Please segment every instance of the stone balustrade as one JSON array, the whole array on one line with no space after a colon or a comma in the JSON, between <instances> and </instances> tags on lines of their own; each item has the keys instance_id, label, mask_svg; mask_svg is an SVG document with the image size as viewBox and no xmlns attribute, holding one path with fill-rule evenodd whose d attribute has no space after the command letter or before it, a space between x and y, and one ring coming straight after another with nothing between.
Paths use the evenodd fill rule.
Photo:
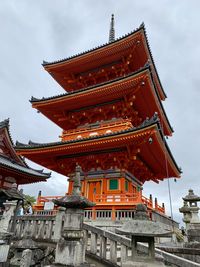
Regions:
<instances>
[{"instance_id":1,"label":"stone balustrade","mask_svg":"<svg viewBox=\"0 0 200 267\"><path fill-rule=\"evenodd\" d=\"M83 228L85 232L85 241L87 249L87 254L92 255L106 262L110 262L113 264L120 266L127 258L131 256L131 240L118 234L84 223ZM16 221L14 239L21 239L25 237L27 230L28 230L31 237L36 241L46 243L48 244L50 242L56 243L54 234L56 226L56 216L50 215L46 216L42 216L34 215L32 216L29 215L25 216L17 216ZM200 265L191 261L185 259L158 249L156 249L156 254L164 257L166 263L171 264L182 267L195 267ZM139 244L138 249L143 253L147 254L147 248L144 244ZM63 224L62 219L59 225L60 229L61 230L57 229L57 232L62 232ZM11 219L8 230L9 231L12 223L12 219Z\"/></svg>"},{"instance_id":2,"label":"stone balustrade","mask_svg":"<svg viewBox=\"0 0 200 267\"><path fill-rule=\"evenodd\" d=\"M28 215L26 216L18 216L16 219L15 223L14 238L16 239L20 239L24 238L28 230L30 236L35 240L49 241L53 240L55 227L55 216L37 216L33 215L33 216ZM12 218L9 224L8 230L10 233L13 218Z\"/></svg>"},{"instance_id":3,"label":"stone balustrade","mask_svg":"<svg viewBox=\"0 0 200 267\"><path fill-rule=\"evenodd\" d=\"M91 255L102 262L111 262L115 266L122 266L123 262L127 261L127 257L131 257L132 252L131 245L131 239L122 236L108 231L103 230L103 229L86 224L84 224L83 227L84 228L87 242L87 252L89 256ZM166 252L159 249L155 249L158 258L158 255L162 257L167 265L185 267L195 267L200 266L200 264L194 262L177 256ZM148 249L146 245L140 243L138 246L138 250L142 253L147 253Z\"/></svg>"}]
</instances>

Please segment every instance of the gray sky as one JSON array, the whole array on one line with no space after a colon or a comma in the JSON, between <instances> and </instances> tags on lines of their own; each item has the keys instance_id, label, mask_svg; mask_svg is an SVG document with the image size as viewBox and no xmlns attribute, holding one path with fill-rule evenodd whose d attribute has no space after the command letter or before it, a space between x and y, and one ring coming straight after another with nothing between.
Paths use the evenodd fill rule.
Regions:
<instances>
[{"instance_id":1,"label":"gray sky","mask_svg":"<svg viewBox=\"0 0 200 267\"><path fill-rule=\"evenodd\" d=\"M200 1L196 0L147 0L78 0L74 1L68 0L42 0L38 1L26 0L0 0L0 57L1 61L0 76L0 120L10 117L10 128L13 140L27 143L30 139L37 142L49 142L58 140L61 129L31 107L29 100L32 95L39 98L56 95L65 92L41 66L42 60L51 61L64 58L102 44L108 41L108 34L111 13L115 13L115 22L116 36L119 37L135 29L144 21L151 49L159 75L165 91L168 97L164 103L168 117L175 131L174 135L168 142L178 164L183 170L182 178L176 182L170 179L174 214L175 219L181 220L178 209L182 203L181 197L185 195L191 186L199 195L200 163L199 157L200 145L200 121L198 117L200 110L200 93L199 89L200 79L199 70L200 48ZM24 186L25 192L35 196L40 188L45 195L63 195L67 189L66 177L53 173L52 178L46 183ZM144 185L144 191L147 196L152 193L154 197L158 197L158 202L165 202L169 212L169 200L166 180L158 185L150 182Z\"/></svg>"}]
</instances>

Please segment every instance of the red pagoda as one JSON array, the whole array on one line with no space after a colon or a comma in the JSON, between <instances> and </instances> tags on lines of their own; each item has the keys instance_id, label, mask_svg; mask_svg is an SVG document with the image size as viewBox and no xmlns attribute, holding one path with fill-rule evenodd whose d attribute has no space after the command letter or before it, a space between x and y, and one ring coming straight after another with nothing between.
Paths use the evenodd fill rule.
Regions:
<instances>
[{"instance_id":1,"label":"red pagoda","mask_svg":"<svg viewBox=\"0 0 200 267\"><path fill-rule=\"evenodd\" d=\"M92 209L97 211L106 210L110 212L108 216L114 218L116 210L133 210L138 203L145 203L150 211L155 209L159 212L164 213L164 207L159 206L156 202L154 207L151 199L145 198L142 194L142 185L147 181L153 181L157 183L165 178L180 177L180 171L165 140L165 136L171 136L173 131L162 104L166 97L159 78L151 53L143 24L136 30L116 40L114 34L114 18L112 15L109 43L66 59L53 62L43 62L44 69L62 86L66 93L57 96L39 99L32 97L31 102L33 107L63 129L60 141L52 143L35 143L30 141L28 145L17 142L16 149L19 154L47 168L69 177L69 183L68 194L72 192L73 177L76 164L80 165L82 169L82 194L97 205Z\"/></svg>"}]
</instances>

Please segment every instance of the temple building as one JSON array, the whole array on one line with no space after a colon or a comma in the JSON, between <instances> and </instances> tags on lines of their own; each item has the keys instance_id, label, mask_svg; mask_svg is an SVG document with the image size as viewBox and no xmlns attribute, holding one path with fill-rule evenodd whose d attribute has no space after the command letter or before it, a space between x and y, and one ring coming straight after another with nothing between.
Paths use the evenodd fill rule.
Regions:
<instances>
[{"instance_id":1,"label":"temple building","mask_svg":"<svg viewBox=\"0 0 200 267\"><path fill-rule=\"evenodd\" d=\"M149 212L156 210L161 213L165 213L164 206L159 206L157 202L153 204L152 198L147 198L142 195L142 187L145 182L150 181L158 182L173 177L179 178L181 173L166 142L165 137L172 135L173 131L162 104L166 97L153 60L146 34L144 24L134 31L120 38L115 39L114 28L114 18L112 15L109 42L96 48L65 59L53 62L43 62L43 67L58 83L66 92L61 95L39 99L32 97L31 102L33 107L43 114L54 123L62 128L61 140L53 143L37 143L30 141L28 145L17 142L16 147L17 153L26 157L34 162L54 171L69 177L68 195L72 192L74 172L77 163L82 169L81 177L82 181L81 191L83 196L96 203L92 210L106 210L110 212L108 216L113 217L112 211L120 210L133 210L139 202L146 204Z\"/></svg>"},{"instance_id":2,"label":"temple building","mask_svg":"<svg viewBox=\"0 0 200 267\"><path fill-rule=\"evenodd\" d=\"M45 173L41 170L40 172L29 167L22 157L16 154L10 133L9 128L9 119L0 122L0 193L1 197L0 204L0 208L7 195L8 199L13 197L9 195L12 188L13 184L16 184L16 186L24 184L29 184L38 182L45 181L50 177L50 173Z\"/></svg>"}]
</instances>

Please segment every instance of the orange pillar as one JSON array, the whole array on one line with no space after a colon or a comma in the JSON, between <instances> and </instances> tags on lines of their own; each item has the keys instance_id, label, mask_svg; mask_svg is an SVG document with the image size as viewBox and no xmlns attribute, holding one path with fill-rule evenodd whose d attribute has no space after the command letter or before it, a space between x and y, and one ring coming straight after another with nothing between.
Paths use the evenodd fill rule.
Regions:
<instances>
[{"instance_id":1,"label":"orange pillar","mask_svg":"<svg viewBox=\"0 0 200 267\"><path fill-rule=\"evenodd\" d=\"M116 207L112 206L112 214L111 215L112 221L115 221L116 219L116 215L115 208Z\"/></svg>"},{"instance_id":2,"label":"orange pillar","mask_svg":"<svg viewBox=\"0 0 200 267\"><path fill-rule=\"evenodd\" d=\"M96 220L96 208L94 207L92 207L92 220Z\"/></svg>"}]
</instances>

